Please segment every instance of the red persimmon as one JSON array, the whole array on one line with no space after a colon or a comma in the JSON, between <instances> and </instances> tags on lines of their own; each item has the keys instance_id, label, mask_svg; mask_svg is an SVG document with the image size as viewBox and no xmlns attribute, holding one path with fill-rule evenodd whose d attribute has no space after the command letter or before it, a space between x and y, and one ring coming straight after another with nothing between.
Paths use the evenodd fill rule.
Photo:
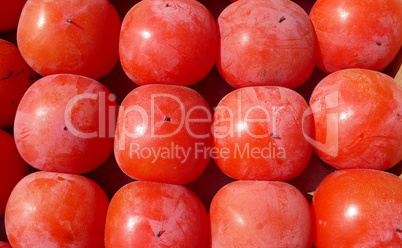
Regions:
<instances>
[{"instance_id":1,"label":"red persimmon","mask_svg":"<svg viewBox=\"0 0 402 248\"><path fill-rule=\"evenodd\" d=\"M218 37L215 21L208 9L198 2L193 0L143 0L136 4L126 15L123 21L120 37L120 59L124 70L130 79L138 85L153 84L169 84L187 86L191 85L199 81L207 75L215 63L217 53Z\"/></svg>"},{"instance_id":2,"label":"red persimmon","mask_svg":"<svg viewBox=\"0 0 402 248\"><path fill-rule=\"evenodd\" d=\"M94 182L84 176L49 172L37 172L29 175L22 179L13 190L6 208L5 219L6 232L9 240L13 248L38 247L102 247L104 243L104 231L106 215L109 202L106 195L100 187Z\"/></svg>"},{"instance_id":3,"label":"red persimmon","mask_svg":"<svg viewBox=\"0 0 402 248\"><path fill-rule=\"evenodd\" d=\"M402 179L392 174L386 172L374 170L354 169L356 170L343 170L337 171L331 174L322 181L315 192L312 202L312 206L315 220L314 225L315 229L314 242L317 248L361 247L374 248L394 248L401 247L402 241Z\"/></svg>"},{"instance_id":4,"label":"red persimmon","mask_svg":"<svg viewBox=\"0 0 402 248\"><path fill-rule=\"evenodd\" d=\"M208 245L208 218L204 207L199 199L188 189L182 186L149 182L138 181L126 185L118 191L112 199L107 214L105 236L105 248L124 248L128 247L149 248L153 247L166 248L170 247L181 248L206 248Z\"/></svg>"},{"instance_id":5,"label":"red persimmon","mask_svg":"<svg viewBox=\"0 0 402 248\"><path fill-rule=\"evenodd\" d=\"M22 55L29 65L36 71L43 76L62 73L77 74L97 79L109 73L115 65L118 59L118 42L121 23L118 15L112 4L106 0L66 0L62 1L54 0L28 0L22 12L17 31L17 42Z\"/></svg>"},{"instance_id":6,"label":"red persimmon","mask_svg":"<svg viewBox=\"0 0 402 248\"><path fill-rule=\"evenodd\" d=\"M0 248L13 248L11 246L8 242L0 241Z\"/></svg>"},{"instance_id":7,"label":"red persimmon","mask_svg":"<svg viewBox=\"0 0 402 248\"><path fill-rule=\"evenodd\" d=\"M114 151L117 162L122 170L129 176L135 179L167 183L182 184L188 183L196 179L205 169L210 159L210 150L212 141L211 132L212 114L207 102L199 93L187 87L171 85L157 85L153 84L139 87L130 92L122 102L119 112Z\"/></svg>"},{"instance_id":8,"label":"red persimmon","mask_svg":"<svg viewBox=\"0 0 402 248\"><path fill-rule=\"evenodd\" d=\"M21 101L16 114L14 129L15 140L19 151L24 160L37 169L48 171L78 174L84 173L92 170L104 162L113 150L113 144L114 130L117 112L117 105L113 96L107 88L95 80L81 76L66 74L46 76L35 82L27 91Z\"/></svg>"},{"instance_id":9,"label":"red persimmon","mask_svg":"<svg viewBox=\"0 0 402 248\"><path fill-rule=\"evenodd\" d=\"M22 57L16 45L4 40L0 39L0 128L9 127L13 125L17 107L22 97L31 84L37 79L37 75L27 64Z\"/></svg>"},{"instance_id":10,"label":"red persimmon","mask_svg":"<svg viewBox=\"0 0 402 248\"><path fill-rule=\"evenodd\" d=\"M402 158L402 87L395 82L391 77L379 72L363 69L344 69L331 74L321 80L312 93L310 104L314 116L315 128L315 141L313 141L315 151L319 157L327 163L339 169L361 168L385 170L397 164Z\"/></svg>"},{"instance_id":11,"label":"red persimmon","mask_svg":"<svg viewBox=\"0 0 402 248\"><path fill-rule=\"evenodd\" d=\"M315 66L316 46L314 30L308 15L300 6L289 0L246 0L233 2L221 13L218 19L218 23L220 34L217 68L224 79L231 85L236 88L251 86L271 85L282 86L293 89L305 82L311 74Z\"/></svg>"},{"instance_id":12,"label":"red persimmon","mask_svg":"<svg viewBox=\"0 0 402 248\"><path fill-rule=\"evenodd\" d=\"M361 68L381 71L395 58L402 44L402 5L400 0L378 0L372 1L350 0L318 0L311 9L310 16L315 30L318 43L317 66L326 73L330 73L339 70L347 68Z\"/></svg>"},{"instance_id":13,"label":"red persimmon","mask_svg":"<svg viewBox=\"0 0 402 248\"><path fill-rule=\"evenodd\" d=\"M223 98L215 109L213 130L214 140L214 147L211 153L218 166L225 174L236 179L245 180L276 180L285 181L295 177L303 171L307 165L312 151L312 146L305 140L304 135L313 135L313 121L311 117L303 119L304 111L308 110L308 105L301 95L290 89L274 86L257 86L238 89L230 93Z\"/></svg>"},{"instance_id":14,"label":"red persimmon","mask_svg":"<svg viewBox=\"0 0 402 248\"><path fill-rule=\"evenodd\" d=\"M211 204L210 213L210 228L211 248L244 247L256 247L275 248L288 247L311 248L312 244L312 221L309 204L301 192L289 184L282 182L254 181L237 181L228 184L221 189L215 196Z\"/></svg>"}]
</instances>

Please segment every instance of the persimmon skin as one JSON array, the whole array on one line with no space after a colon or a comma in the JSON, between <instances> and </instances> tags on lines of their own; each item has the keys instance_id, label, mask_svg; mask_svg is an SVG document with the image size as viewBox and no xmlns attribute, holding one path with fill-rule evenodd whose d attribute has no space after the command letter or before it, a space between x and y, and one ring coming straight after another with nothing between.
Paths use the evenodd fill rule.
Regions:
<instances>
[{"instance_id":1,"label":"persimmon skin","mask_svg":"<svg viewBox=\"0 0 402 248\"><path fill-rule=\"evenodd\" d=\"M112 199L108 210L106 222L105 237L105 248L112 248L139 247L143 248L154 247L166 248L170 247L185 248L189 247L198 248L206 248L208 245L208 217L205 209L198 197L184 186L151 182L137 181L123 186L115 195Z\"/></svg>"},{"instance_id":2,"label":"persimmon skin","mask_svg":"<svg viewBox=\"0 0 402 248\"><path fill-rule=\"evenodd\" d=\"M360 169L351 169L349 170L340 170L332 173L321 182L313 196L312 205L314 220L314 245L318 248L359 247L380 248L399 247L402 242L401 228L402 222L402 179L390 173L376 170Z\"/></svg>"},{"instance_id":3,"label":"persimmon skin","mask_svg":"<svg viewBox=\"0 0 402 248\"><path fill-rule=\"evenodd\" d=\"M212 201L210 211L210 248L245 247L290 247L311 248L312 244L312 220L310 207L306 199L299 190L289 184L283 182L267 181L252 181L240 180L228 184L219 190Z\"/></svg>"},{"instance_id":4,"label":"persimmon skin","mask_svg":"<svg viewBox=\"0 0 402 248\"><path fill-rule=\"evenodd\" d=\"M0 248L13 248L11 246L8 242L0 241Z\"/></svg>"},{"instance_id":5,"label":"persimmon skin","mask_svg":"<svg viewBox=\"0 0 402 248\"><path fill-rule=\"evenodd\" d=\"M395 58L402 44L402 5L400 0L386 0L366 1L363 3L358 0L318 0L313 6L310 13L310 17L316 33L318 45L317 66L323 71L328 74L346 68L360 68L381 71Z\"/></svg>"},{"instance_id":6,"label":"persimmon skin","mask_svg":"<svg viewBox=\"0 0 402 248\"><path fill-rule=\"evenodd\" d=\"M55 1L29 0L24 7L21 16L17 30L17 43L22 55L29 65L42 76L65 73L86 76L97 80L110 72L118 61L118 42L121 23L117 12L109 1L105 0L96 1L98 0L81 1L77 0Z\"/></svg>"},{"instance_id":7,"label":"persimmon skin","mask_svg":"<svg viewBox=\"0 0 402 248\"><path fill-rule=\"evenodd\" d=\"M218 25L220 34L218 55L216 64L219 72L226 82L236 88L251 86L281 86L293 89L305 82L311 74L315 66L316 50L316 45L314 29L306 12L299 6L293 2L288 0L248 0L244 1L236 1L223 10L218 19Z\"/></svg>"},{"instance_id":8,"label":"persimmon skin","mask_svg":"<svg viewBox=\"0 0 402 248\"><path fill-rule=\"evenodd\" d=\"M102 247L104 243L104 231L106 215L109 202L106 195L99 185L84 176L60 173L48 172L41 171L30 174L20 181L14 189L7 204L5 216L5 223L7 235L12 247L33 247Z\"/></svg>"},{"instance_id":9,"label":"persimmon skin","mask_svg":"<svg viewBox=\"0 0 402 248\"><path fill-rule=\"evenodd\" d=\"M41 78L29 88L18 106L14 128L14 136L18 150L23 158L32 166L41 170L64 173L81 174L93 170L104 162L113 150L113 144L114 130L117 112L117 105L113 96L107 88L95 80L82 76L67 74L58 74Z\"/></svg>"},{"instance_id":10,"label":"persimmon skin","mask_svg":"<svg viewBox=\"0 0 402 248\"><path fill-rule=\"evenodd\" d=\"M238 180L257 180L284 181L292 179L301 173L306 167L312 152L312 145L303 137L313 135L314 129L313 119L309 115L306 119L303 116L308 107L307 103L300 94L290 89L276 86L256 86L241 88L233 91L228 94L220 101L215 110L213 127L214 143L215 151L211 154L220 169L227 175Z\"/></svg>"},{"instance_id":11,"label":"persimmon skin","mask_svg":"<svg viewBox=\"0 0 402 248\"><path fill-rule=\"evenodd\" d=\"M187 86L194 84L201 80L210 72L215 63L218 46L218 34L214 18L207 8L197 1L189 0L143 0L131 8L124 18L121 30L119 47L120 59L123 68L128 77L135 83L139 85L154 84L165 84Z\"/></svg>"},{"instance_id":12,"label":"persimmon skin","mask_svg":"<svg viewBox=\"0 0 402 248\"><path fill-rule=\"evenodd\" d=\"M210 159L210 149L212 145L211 127L212 123L212 114L207 102L198 92L187 87L175 85L150 84L135 88L124 99L119 109L114 148L115 158L120 168L129 176L138 180L177 184L186 184L196 179L206 168Z\"/></svg>"},{"instance_id":13,"label":"persimmon skin","mask_svg":"<svg viewBox=\"0 0 402 248\"><path fill-rule=\"evenodd\" d=\"M315 128L315 141L314 150L323 161L338 169L351 169L356 168L386 170L398 163L402 158L402 105L402 88L394 79L382 73L365 69L344 69L331 74L321 80L314 90L310 99L310 105L314 116Z\"/></svg>"},{"instance_id":14,"label":"persimmon skin","mask_svg":"<svg viewBox=\"0 0 402 248\"><path fill-rule=\"evenodd\" d=\"M37 78L36 72L25 62L20 53L17 46L5 40L0 39L0 128L5 128L13 125L16 112L19 102L26 91Z\"/></svg>"}]
</instances>

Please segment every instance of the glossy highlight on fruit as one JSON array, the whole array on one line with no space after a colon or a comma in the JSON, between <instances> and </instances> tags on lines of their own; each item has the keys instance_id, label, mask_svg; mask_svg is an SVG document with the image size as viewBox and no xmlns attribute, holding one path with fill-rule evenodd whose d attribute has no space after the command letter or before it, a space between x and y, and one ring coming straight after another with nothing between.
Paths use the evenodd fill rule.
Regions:
<instances>
[{"instance_id":1,"label":"glossy highlight on fruit","mask_svg":"<svg viewBox=\"0 0 402 248\"><path fill-rule=\"evenodd\" d=\"M346 69L332 73L319 82L312 94L310 104L315 124L315 138L310 140L314 145L314 150L323 161L339 169L346 169L357 168L387 170L402 160L402 87L389 76L379 72L363 69Z\"/></svg>"},{"instance_id":2,"label":"glossy highlight on fruit","mask_svg":"<svg viewBox=\"0 0 402 248\"><path fill-rule=\"evenodd\" d=\"M29 65L42 76L65 73L82 75L95 79L99 79L109 73L113 68L118 60L118 42L121 23L118 15L112 4L107 0L88 0L84 1L76 0L28 0L22 12L17 31L17 42L22 55Z\"/></svg>"},{"instance_id":3,"label":"glossy highlight on fruit","mask_svg":"<svg viewBox=\"0 0 402 248\"><path fill-rule=\"evenodd\" d=\"M205 77L210 71L215 63L218 43L218 35L214 19L208 9L196 0L143 0L132 7L123 20L120 37L120 60L124 70L129 78L138 85L155 84L164 84L188 86L196 83Z\"/></svg>"},{"instance_id":4,"label":"glossy highlight on fruit","mask_svg":"<svg viewBox=\"0 0 402 248\"><path fill-rule=\"evenodd\" d=\"M315 29L318 45L317 66L326 73L330 73L347 68L360 68L381 71L394 59L402 45L402 5L400 0L377 0L373 1L347 0L317 0L310 13L310 17Z\"/></svg>"},{"instance_id":5,"label":"glossy highlight on fruit","mask_svg":"<svg viewBox=\"0 0 402 248\"><path fill-rule=\"evenodd\" d=\"M235 2L222 11L218 19L218 24L220 35L217 67L224 80L235 88L250 86L281 86L293 89L305 82L311 74L315 66L316 50L316 44L314 30L308 15L300 6L289 0L247 0Z\"/></svg>"},{"instance_id":6,"label":"glossy highlight on fruit","mask_svg":"<svg viewBox=\"0 0 402 248\"><path fill-rule=\"evenodd\" d=\"M290 89L276 86L257 86L238 89L227 94L219 103L215 110L213 127L214 143L214 148L211 153L218 167L227 175L239 180L275 180L284 181L294 178L306 168L312 151L312 145L303 137L313 135L313 120L311 115L304 118L304 112L308 110L308 105L301 95Z\"/></svg>"},{"instance_id":7,"label":"glossy highlight on fruit","mask_svg":"<svg viewBox=\"0 0 402 248\"><path fill-rule=\"evenodd\" d=\"M81 174L93 170L104 162L113 150L114 131L117 114L117 105L114 97L107 88L95 80L82 76L66 74L59 74L45 77L35 82L28 90L22 99L18 108L15 120L14 129L15 140L18 150L23 158L32 166L41 170L66 173Z\"/></svg>"},{"instance_id":8,"label":"glossy highlight on fruit","mask_svg":"<svg viewBox=\"0 0 402 248\"><path fill-rule=\"evenodd\" d=\"M210 236L211 248L244 247L288 247L311 248L312 244L312 222L309 204L304 196L295 187L283 182L253 181L236 181L226 185L217 193L212 201L210 211L210 222L211 232Z\"/></svg>"},{"instance_id":9,"label":"glossy highlight on fruit","mask_svg":"<svg viewBox=\"0 0 402 248\"><path fill-rule=\"evenodd\" d=\"M315 219L314 225L315 229L314 244L316 248L360 247L379 248L399 247L402 242L402 179L392 174L382 171L362 169L353 169L351 170L340 170L333 173L324 179L318 187L314 195L312 202L312 206Z\"/></svg>"},{"instance_id":10,"label":"glossy highlight on fruit","mask_svg":"<svg viewBox=\"0 0 402 248\"><path fill-rule=\"evenodd\" d=\"M20 181L14 189L7 205L5 216L5 223L7 235L12 247L18 248L21 247L73 247L102 247L104 243L104 232L106 215L109 202L105 194L98 184L87 178L79 175L75 175L49 172L37 172L29 175Z\"/></svg>"},{"instance_id":11,"label":"glossy highlight on fruit","mask_svg":"<svg viewBox=\"0 0 402 248\"><path fill-rule=\"evenodd\" d=\"M120 106L114 146L114 152L118 165L130 177L139 180L178 184L188 183L196 179L205 169L210 159L210 151L212 144L211 126L212 122L212 114L207 102L199 93L187 87L172 85L159 85L154 84L141 86L131 91L125 98Z\"/></svg>"},{"instance_id":12,"label":"glossy highlight on fruit","mask_svg":"<svg viewBox=\"0 0 402 248\"><path fill-rule=\"evenodd\" d=\"M166 248L170 247L185 248L189 247L196 248L206 248L208 244L208 218L204 207L199 199L188 189L182 186L150 182L137 181L126 185L118 191L112 199L107 213L105 243L105 248L146 247L157 247Z\"/></svg>"}]
</instances>

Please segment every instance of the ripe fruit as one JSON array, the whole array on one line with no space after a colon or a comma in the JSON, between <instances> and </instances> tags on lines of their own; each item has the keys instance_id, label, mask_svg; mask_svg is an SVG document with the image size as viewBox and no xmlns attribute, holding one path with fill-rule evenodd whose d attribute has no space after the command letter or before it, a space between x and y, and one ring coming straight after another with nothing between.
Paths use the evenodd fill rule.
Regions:
<instances>
[{"instance_id":1,"label":"ripe fruit","mask_svg":"<svg viewBox=\"0 0 402 248\"><path fill-rule=\"evenodd\" d=\"M210 212L211 240L211 248L244 247L288 247L311 248L312 244L312 221L310 211L310 207L305 197L295 187L283 182L251 181L236 181L225 186L216 194L211 204Z\"/></svg>"},{"instance_id":2,"label":"ripe fruit","mask_svg":"<svg viewBox=\"0 0 402 248\"><path fill-rule=\"evenodd\" d=\"M106 0L89 0L85 1L75 0L66 0L62 1L52 0L28 0L22 12L17 31L17 37L18 45L22 55L29 65L36 71L43 76L65 73L82 75L96 79L103 77L111 71L115 65L118 59L118 42L121 23L118 15L112 4Z\"/></svg>"},{"instance_id":3,"label":"ripe fruit","mask_svg":"<svg viewBox=\"0 0 402 248\"><path fill-rule=\"evenodd\" d=\"M128 184L119 190L112 199L107 213L105 243L105 248L130 247L150 247L205 248L208 244L208 219L207 214L200 200L189 190L183 186L157 183L151 182L143 182L139 181Z\"/></svg>"},{"instance_id":4,"label":"ripe fruit","mask_svg":"<svg viewBox=\"0 0 402 248\"><path fill-rule=\"evenodd\" d=\"M153 84L169 84L187 86L194 84L206 76L212 68L216 60L218 35L214 19L209 11L199 1L189 0L143 0L136 4L126 15L123 21L120 37L120 59L124 70L129 78L138 85Z\"/></svg>"},{"instance_id":5,"label":"ripe fruit","mask_svg":"<svg viewBox=\"0 0 402 248\"><path fill-rule=\"evenodd\" d=\"M215 109L213 130L214 140L214 148L211 153L218 166L225 174L236 179L244 180L276 180L285 181L295 177L303 171L307 165L312 151L312 146L305 140L304 135L309 136L313 134L313 121L311 117L303 118L304 111L308 110L308 105L301 95L290 89L273 86L258 86L238 89L230 93L223 98Z\"/></svg>"},{"instance_id":6,"label":"ripe fruit","mask_svg":"<svg viewBox=\"0 0 402 248\"><path fill-rule=\"evenodd\" d=\"M317 66L326 73L331 73L335 71L347 68L361 68L379 71L383 70L396 56L402 44L402 5L400 0L377 0L373 1L347 0L318 0L314 5L310 13L311 20L314 26L318 43L318 47Z\"/></svg>"},{"instance_id":7,"label":"ripe fruit","mask_svg":"<svg viewBox=\"0 0 402 248\"><path fill-rule=\"evenodd\" d=\"M314 195L312 202L312 206L315 218L315 235L314 239L315 247L319 248L323 247L327 248L350 247L385 247L400 247L402 240L402 180L396 176L386 172L371 170L356 169L354 170L342 170L334 172L324 179L318 187Z\"/></svg>"},{"instance_id":8,"label":"ripe fruit","mask_svg":"<svg viewBox=\"0 0 402 248\"><path fill-rule=\"evenodd\" d=\"M289 0L248 0L244 1L237 1L229 5L219 16L218 23L220 35L219 50L217 61L217 67L222 77L231 85L236 88L251 86L273 85L282 86L293 89L305 82L311 74L315 66L316 48L314 29L307 14L300 6Z\"/></svg>"},{"instance_id":9,"label":"ripe fruit","mask_svg":"<svg viewBox=\"0 0 402 248\"><path fill-rule=\"evenodd\" d=\"M117 107L116 101L107 88L95 80L77 75L61 74L44 77L30 87L20 102L15 119L14 132L17 148L24 160L37 169L56 172L79 174L91 171L104 162L113 150L113 141Z\"/></svg>"},{"instance_id":10,"label":"ripe fruit","mask_svg":"<svg viewBox=\"0 0 402 248\"><path fill-rule=\"evenodd\" d=\"M170 85L145 85L137 88L130 92L123 101L119 111L114 150L117 162L122 170L130 177L140 180L179 184L189 183L198 177L205 169L210 158L210 150L212 141L211 134L212 113L205 99L195 91L187 87Z\"/></svg>"},{"instance_id":11,"label":"ripe fruit","mask_svg":"<svg viewBox=\"0 0 402 248\"><path fill-rule=\"evenodd\" d=\"M310 140L314 145L314 149L318 156L327 163L339 169L359 168L385 170L397 164L402 158L402 87L395 82L392 78L382 73L363 69L344 69L331 74L324 78L315 88L310 99L310 103L315 123L315 140Z\"/></svg>"},{"instance_id":12,"label":"ripe fruit","mask_svg":"<svg viewBox=\"0 0 402 248\"><path fill-rule=\"evenodd\" d=\"M104 242L104 228L108 204L108 200L104 192L98 185L88 178L78 175L48 172L37 172L29 175L20 181L14 189L7 205L5 216L5 223L7 235L12 246L16 248L21 247L102 247Z\"/></svg>"}]
</instances>

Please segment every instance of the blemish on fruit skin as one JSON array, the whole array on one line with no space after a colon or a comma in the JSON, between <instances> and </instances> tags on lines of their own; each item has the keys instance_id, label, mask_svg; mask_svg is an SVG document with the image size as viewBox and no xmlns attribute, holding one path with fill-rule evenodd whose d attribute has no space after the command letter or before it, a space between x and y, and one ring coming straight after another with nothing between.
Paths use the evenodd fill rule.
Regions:
<instances>
[{"instance_id":1,"label":"blemish on fruit skin","mask_svg":"<svg viewBox=\"0 0 402 248\"><path fill-rule=\"evenodd\" d=\"M0 78L0 80L4 80L9 78L13 73L13 71L10 71L10 72L6 77Z\"/></svg>"},{"instance_id":2,"label":"blemish on fruit skin","mask_svg":"<svg viewBox=\"0 0 402 248\"><path fill-rule=\"evenodd\" d=\"M376 44L379 46L381 46L382 43L380 41L376 41Z\"/></svg>"},{"instance_id":3,"label":"blemish on fruit skin","mask_svg":"<svg viewBox=\"0 0 402 248\"><path fill-rule=\"evenodd\" d=\"M277 21L280 23L281 23L285 20L287 19L283 16Z\"/></svg>"},{"instance_id":4,"label":"blemish on fruit skin","mask_svg":"<svg viewBox=\"0 0 402 248\"><path fill-rule=\"evenodd\" d=\"M65 131L69 129L65 126L64 125L62 129Z\"/></svg>"},{"instance_id":5,"label":"blemish on fruit skin","mask_svg":"<svg viewBox=\"0 0 402 248\"><path fill-rule=\"evenodd\" d=\"M65 20L69 23L72 23L72 20L70 19Z\"/></svg>"},{"instance_id":6,"label":"blemish on fruit skin","mask_svg":"<svg viewBox=\"0 0 402 248\"><path fill-rule=\"evenodd\" d=\"M170 122L171 118L167 116L164 118L165 123L166 122Z\"/></svg>"},{"instance_id":7,"label":"blemish on fruit skin","mask_svg":"<svg viewBox=\"0 0 402 248\"><path fill-rule=\"evenodd\" d=\"M396 231L400 233L402 232L402 230L398 228L396 228Z\"/></svg>"},{"instance_id":8,"label":"blemish on fruit skin","mask_svg":"<svg viewBox=\"0 0 402 248\"><path fill-rule=\"evenodd\" d=\"M277 135L274 135L271 131L270 133L270 136L275 139L279 139L281 138Z\"/></svg>"},{"instance_id":9,"label":"blemish on fruit skin","mask_svg":"<svg viewBox=\"0 0 402 248\"><path fill-rule=\"evenodd\" d=\"M162 229L156 234L156 238L157 236L158 238L162 236L161 235L166 231Z\"/></svg>"}]
</instances>

